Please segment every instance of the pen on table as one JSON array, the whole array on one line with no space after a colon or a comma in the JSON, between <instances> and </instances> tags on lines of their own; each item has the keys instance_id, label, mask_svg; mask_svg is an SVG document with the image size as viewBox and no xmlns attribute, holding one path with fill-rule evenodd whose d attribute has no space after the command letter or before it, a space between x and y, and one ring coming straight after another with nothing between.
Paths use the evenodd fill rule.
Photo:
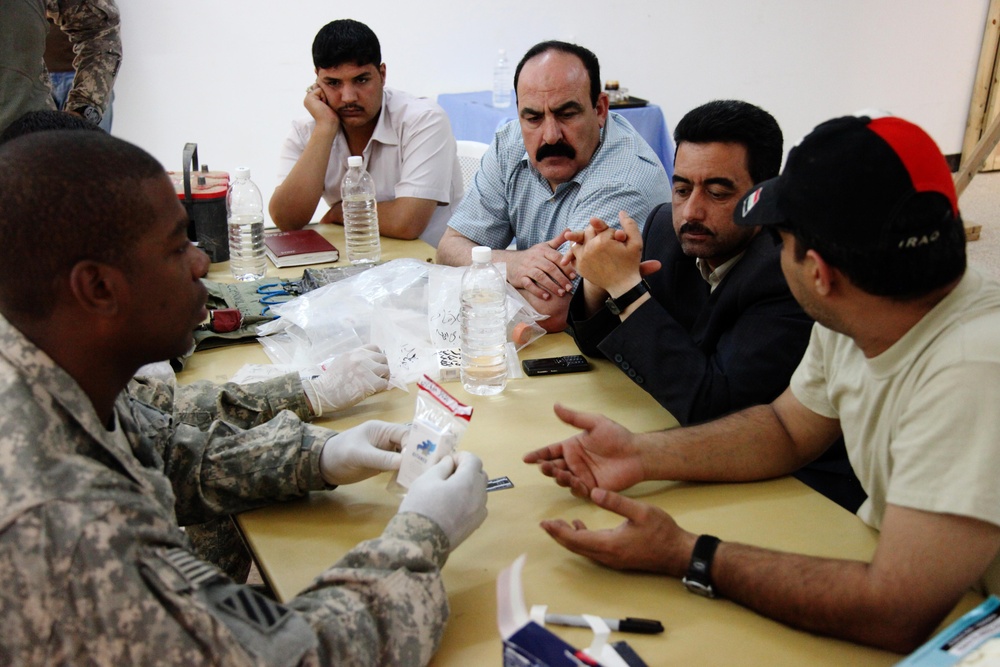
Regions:
<instances>
[{"instance_id":1,"label":"pen on table","mask_svg":"<svg viewBox=\"0 0 1000 667\"><path fill-rule=\"evenodd\" d=\"M658 620L627 617L623 619L603 618L605 622L612 631L617 631L644 634L656 634L664 631L662 624ZM581 616L557 614L545 614L545 622L555 625L582 627L590 627L586 620Z\"/></svg>"}]
</instances>

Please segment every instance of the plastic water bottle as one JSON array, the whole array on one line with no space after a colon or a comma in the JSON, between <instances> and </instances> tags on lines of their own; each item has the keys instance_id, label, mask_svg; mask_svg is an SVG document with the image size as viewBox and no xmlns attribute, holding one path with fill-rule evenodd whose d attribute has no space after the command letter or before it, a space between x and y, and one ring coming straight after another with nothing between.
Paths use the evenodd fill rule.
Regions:
<instances>
[{"instance_id":1,"label":"plastic water bottle","mask_svg":"<svg viewBox=\"0 0 1000 667\"><path fill-rule=\"evenodd\" d=\"M504 49L500 49L498 53L498 59L494 69L492 104L494 108L506 108L510 106L511 102L512 78L513 76L511 68Z\"/></svg>"},{"instance_id":2,"label":"plastic water bottle","mask_svg":"<svg viewBox=\"0 0 1000 667\"><path fill-rule=\"evenodd\" d=\"M341 192L347 255L350 264L363 264L378 263L381 250L375 190L373 180L363 166L363 157L351 155L348 159L348 170L342 181Z\"/></svg>"},{"instance_id":3,"label":"plastic water bottle","mask_svg":"<svg viewBox=\"0 0 1000 667\"><path fill-rule=\"evenodd\" d=\"M464 389L470 393L478 395L493 395L503 391L507 383L506 334L506 292L505 279L491 261L492 250L488 247L480 246L472 250L472 264L463 275L461 285L461 378Z\"/></svg>"},{"instance_id":4,"label":"plastic water bottle","mask_svg":"<svg viewBox=\"0 0 1000 667\"><path fill-rule=\"evenodd\" d=\"M235 171L235 177L227 191L227 214L231 272L236 279L242 281L257 280L265 277L267 264L264 244L264 224L263 203L260 190L250 179L250 169L246 167L238 167Z\"/></svg>"}]
</instances>

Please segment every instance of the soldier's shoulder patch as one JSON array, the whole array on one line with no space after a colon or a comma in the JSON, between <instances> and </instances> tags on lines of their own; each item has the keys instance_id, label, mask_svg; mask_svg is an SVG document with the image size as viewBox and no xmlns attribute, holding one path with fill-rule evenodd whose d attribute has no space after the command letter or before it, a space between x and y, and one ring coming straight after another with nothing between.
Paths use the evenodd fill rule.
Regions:
<instances>
[{"instance_id":1,"label":"soldier's shoulder patch","mask_svg":"<svg viewBox=\"0 0 1000 667\"><path fill-rule=\"evenodd\" d=\"M217 607L258 628L261 632L268 633L279 627L290 612L288 608L283 605L248 587L235 588L227 595L217 601Z\"/></svg>"}]
</instances>

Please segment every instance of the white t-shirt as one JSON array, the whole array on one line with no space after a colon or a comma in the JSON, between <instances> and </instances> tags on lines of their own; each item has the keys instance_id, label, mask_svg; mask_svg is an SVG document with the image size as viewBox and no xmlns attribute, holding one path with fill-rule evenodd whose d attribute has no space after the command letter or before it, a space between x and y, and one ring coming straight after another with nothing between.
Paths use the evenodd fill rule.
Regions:
<instances>
[{"instance_id":1,"label":"white t-shirt","mask_svg":"<svg viewBox=\"0 0 1000 667\"><path fill-rule=\"evenodd\" d=\"M857 513L869 525L879 529L888 503L930 512L968 516L1000 526L1000 301L1000 284L970 268L957 287L886 352L867 360L851 338L816 324L803 359L790 381L792 393L808 409L841 422L849 460L869 497ZM1000 594L1000 553L984 576L984 589Z\"/></svg>"},{"instance_id":2,"label":"white t-shirt","mask_svg":"<svg viewBox=\"0 0 1000 667\"><path fill-rule=\"evenodd\" d=\"M463 195L463 183L450 121L441 107L431 100L414 97L405 92L384 88L382 108L372 137L363 151L364 165L374 180L377 201L387 201L402 197L412 197L438 201L439 205L420 238L435 247L443 234L452 211ZM283 182L302 154L315 126L315 119L309 118L293 120L291 132L283 144L279 160L278 183ZM323 198L329 206L341 201L340 189L350 153L345 135L341 131L334 140L325 179Z\"/></svg>"}]
</instances>

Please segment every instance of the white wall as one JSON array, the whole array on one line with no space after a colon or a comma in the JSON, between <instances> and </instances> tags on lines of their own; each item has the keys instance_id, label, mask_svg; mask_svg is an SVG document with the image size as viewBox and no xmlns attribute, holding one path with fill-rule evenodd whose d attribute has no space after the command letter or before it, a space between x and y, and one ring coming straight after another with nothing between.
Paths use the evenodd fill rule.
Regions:
<instances>
[{"instance_id":1,"label":"white wall","mask_svg":"<svg viewBox=\"0 0 1000 667\"><path fill-rule=\"evenodd\" d=\"M786 148L824 119L871 107L888 109L925 127L947 154L960 152L989 0L618 0L612 3L592 0L483 3L467 0L373 0L348 4L317 0L118 0L123 22L124 60L116 87L113 134L145 147L170 169L180 169L184 142L198 142L200 159L214 169L232 170L239 165L250 166L267 199L273 190L278 151L292 117L306 113L300 104L313 75L309 48L316 31L330 19L350 17L367 23L380 36L389 85L425 96L490 88L496 49L505 47L515 62L534 42L556 38L583 44L599 55L603 79L617 79L633 93L662 106L670 128L686 111L713 98L742 98L772 111L786 134Z\"/></svg>"}]
</instances>

